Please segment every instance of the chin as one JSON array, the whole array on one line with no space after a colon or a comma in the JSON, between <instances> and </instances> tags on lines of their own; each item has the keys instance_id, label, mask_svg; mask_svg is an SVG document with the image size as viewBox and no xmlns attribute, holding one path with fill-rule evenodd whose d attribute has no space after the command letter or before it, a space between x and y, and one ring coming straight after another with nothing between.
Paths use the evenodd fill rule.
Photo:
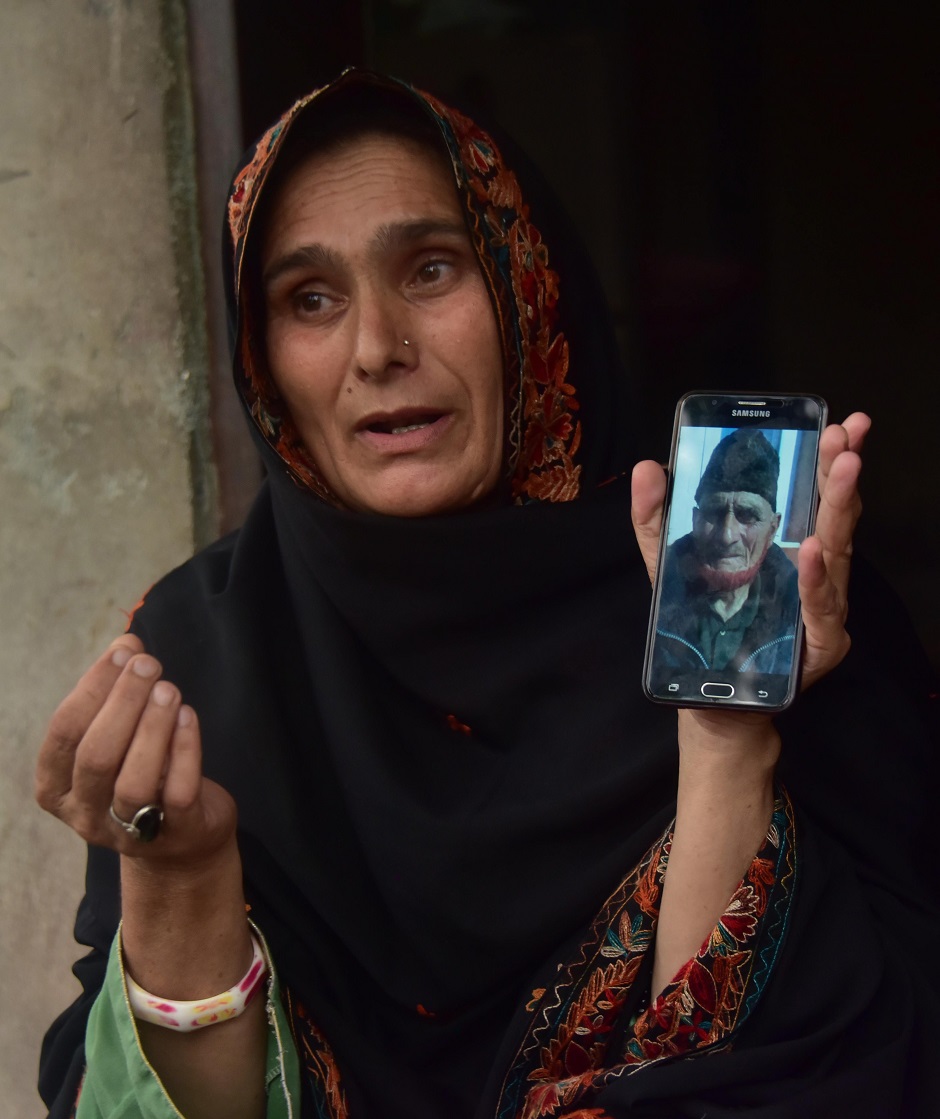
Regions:
<instances>
[{"instance_id":1,"label":"chin","mask_svg":"<svg viewBox=\"0 0 940 1119\"><path fill-rule=\"evenodd\" d=\"M388 516L406 518L417 518L453 512L473 503L474 498L463 493L456 494L436 487L408 486L399 485L382 488L375 492L351 495L345 503L354 510Z\"/></svg>"},{"instance_id":2,"label":"chin","mask_svg":"<svg viewBox=\"0 0 940 1119\"><path fill-rule=\"evenodd\" d=\"M430 499L391 498L387 501L378 502L371 506L370 511L383 515L402 518L421 518L449 512L458 507L446 501L437 501Z\"/></svg>"},{"instance_id":3,"label":"chin","mask_svg":"<svg viewBox=\"0 0 940 1119\"><path fill-rule=\"evenodd\" d=\"M452 513L476 505L487 498L496 488L498 477L486 477L469 484L465 480L459 485L447 484L448 479L443 469L430 470L423 469L419 472L401 471L397 478L385 476L374 485L364 485L356 490L350 490L337 494L349 508L357 511L404 518L417 518Z\"/></svg>"},{"instance_id":4,"label":"chin","mask_svg":"<svg viewBox=\"0 0 940 1119\"><path fill-rule=\"evenodd\" d=\"M710 592L725 592L734 591L752 583L760 569L761 563L759 562L753 566L731 570L711 567L704 564L700 566L699 573Z\"/></svg>"}]
</instances>

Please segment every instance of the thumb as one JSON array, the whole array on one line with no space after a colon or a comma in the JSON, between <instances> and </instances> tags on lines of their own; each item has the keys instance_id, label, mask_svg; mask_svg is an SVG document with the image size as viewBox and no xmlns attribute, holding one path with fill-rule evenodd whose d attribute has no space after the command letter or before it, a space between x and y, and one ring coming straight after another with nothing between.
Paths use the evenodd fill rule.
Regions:
<instances>
[{"instance_id":1,"label":"thumb","mask_svg":"<svg viewBox=\"0 0 940 1119\"><path fill-rule=\"evenodd\" d=\"M639 547L651 581L655 575L658 549L661 530L663 509L666 492L666 476L662 467L653 460L644 460L634 467L632 478L632 505L631 516Z\"/></svg>"}]
</instances>

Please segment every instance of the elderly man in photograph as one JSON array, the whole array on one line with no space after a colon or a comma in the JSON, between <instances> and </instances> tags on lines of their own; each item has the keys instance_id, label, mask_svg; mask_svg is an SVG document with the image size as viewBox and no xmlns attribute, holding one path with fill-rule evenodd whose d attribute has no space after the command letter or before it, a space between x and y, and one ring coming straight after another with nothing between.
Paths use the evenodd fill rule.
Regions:
<instances>
[{"instance_id":1,"label":"elderly man in photograph","mask_svg":"<svg viewBox=\"0 0 940 1119\"><path fill-rule=\"evenodd\" d=\"M658 623L660 665L681 671L720 670L788 673L793 650L798 592L795 567L773 540L781 519L776 505L780 457L762 432L756 429L740 429L722 439L712 454L696 490L692 531L668 548Z\"/></svg>"}]
</instances>

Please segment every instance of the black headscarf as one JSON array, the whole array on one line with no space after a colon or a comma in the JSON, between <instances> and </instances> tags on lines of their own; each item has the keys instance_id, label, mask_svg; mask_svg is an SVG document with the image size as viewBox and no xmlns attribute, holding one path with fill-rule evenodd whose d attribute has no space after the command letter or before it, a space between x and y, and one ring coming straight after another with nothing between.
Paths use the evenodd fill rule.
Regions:
<instances>
[{"instance_id":1,"label":"black headscarf","mask_svg":"<svg viewBox=\"0 0 940 1119\"><path fill-rule=\"evenodd\" d=\"M655 842L675 810L675 716L644 701L639 684L650 591L628 520L629 398L596 281L538 183L509 171L490 135L442 103L391 80L353 71L296 106L262 138L235 179L228 215L237 378L269 476L244 528L173 573L149 593L132 626L200 715L207 773L235 795L248 901L271 946L313 1074L304 1115L348 1115L353 1119L539 1115L824 1115L900 1116L899 1082L917 1097L923 1072L908 1068L916 995L901 947L926 952L925 907L915 896L922 802L915 778L929 762L919 701L928 686L909 637L891 620L906 662L905 695L888 672L871 688L871 662L858 655L787 717L786 746L797 808L796 891L763 959L769 981L714 1060L673 1059L623 1070L618 1049L643 998L642 972L593 1078L579 1068L582 1087L536 1098L526 1093L552 1044L529 1008L563 970L607 943L595 918ZM252 282L253 235L271 167L345 100L429 121L449 157L504 343L508 426L503 500L454 514L406 520L343 510L316 471L265 371L263 332ZM115 859L94 850L76 935L96 950L79 968L88 991L46 1039L45 1091L54 1095L69 1063L80 1069L80 1032L117 919ZM897 777L881 772L876 786L842 767L883 768L890 741ZM342 1092L321 1092L327 1071ZM897 838L915 846L895 855Z\"/></svg>"}]
</instances>

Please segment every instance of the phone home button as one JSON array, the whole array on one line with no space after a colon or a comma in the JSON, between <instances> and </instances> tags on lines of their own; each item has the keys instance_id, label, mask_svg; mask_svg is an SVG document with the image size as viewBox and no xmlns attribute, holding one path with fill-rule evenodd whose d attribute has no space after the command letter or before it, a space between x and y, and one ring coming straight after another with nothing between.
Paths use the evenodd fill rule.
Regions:
<instances>
[{"instance_id":1,"label":"phone home button","mask_svg":"<svg viewBox=\"0 0 940 1119\"><path fill-rule=\"evenodd\" d=\"M720 699L726 699L730 698L734 695L735 689L730 683L706 682L701 687L701 694L707 698Z\"/></svg>"}]
</instances>

